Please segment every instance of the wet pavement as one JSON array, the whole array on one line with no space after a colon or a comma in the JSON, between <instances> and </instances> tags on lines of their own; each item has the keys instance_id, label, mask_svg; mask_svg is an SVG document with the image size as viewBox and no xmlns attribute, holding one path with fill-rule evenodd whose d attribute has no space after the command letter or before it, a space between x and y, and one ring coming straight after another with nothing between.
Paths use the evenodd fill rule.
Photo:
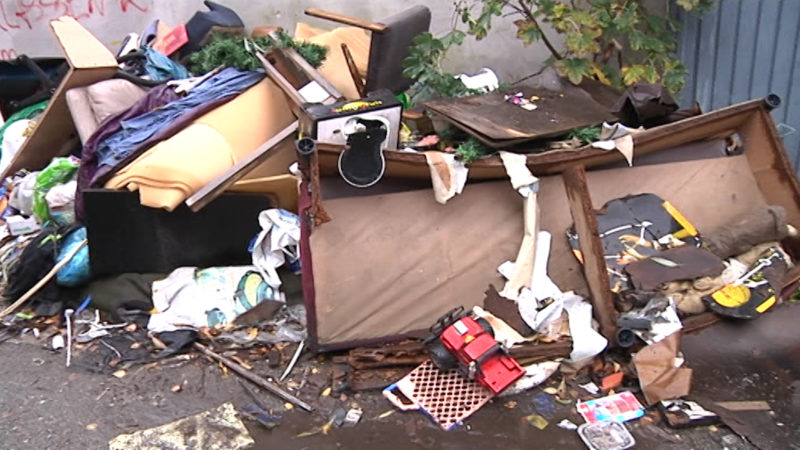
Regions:
<instances>
[{"instance_id":1,"label":"wet pavement","mask_svg":"<svg viewBox=\"0 0 800 450\"><path fill-rule=\"evenodd\" d=\"M239 407L254 401L234 374L224 374L219 366L199 357L172 359L153 365L131 368L123 378L91 373L79 367L64 368L64 354L47 351L41 343L13 340L0 344L0 406L0 449L37 449L106 448L109 440L118 434L156 426L230 402ZM296 409L286 410L282 401L260 391L257 399L283 417L278 428L269 431L252 422L245 422L260 448L293 449L416 449L530 449L584 449L576 433L555 425L564 417L579 425L583 422L571 406L558 405L548 416L549 426L540 431L524 419L537 411L532 400L538 390L490 403L465 422L464 426L449 432L441 431L421 413L396 411L378 392L323 396L326 379L315 384L310 381L300 389L300 397L319 407L313 415ZM683 349L688 365L695 370L692 395L709 401L766 400L774 410L737 413L737 432L746 433L759 448L799 448L800 432L797 427L800 404L797 388L800 384L800 332L800 305L785 305L752 322L723 322L684 338ZM747 449L754 448L723 425L675 431L646 418L627 424L641 448L668 449ZM360 422L353 428L331 428L326 435L321 429L337 409L357 406L365 411ZM329 362L306 355L290 377L290 385L299 385L310 371L323 372ZM258 362L253 370L265 376L277 376L283 367L272 369ZM171 390L176 384L182 385L179 393Z\"/></svg>"}]
</instances>

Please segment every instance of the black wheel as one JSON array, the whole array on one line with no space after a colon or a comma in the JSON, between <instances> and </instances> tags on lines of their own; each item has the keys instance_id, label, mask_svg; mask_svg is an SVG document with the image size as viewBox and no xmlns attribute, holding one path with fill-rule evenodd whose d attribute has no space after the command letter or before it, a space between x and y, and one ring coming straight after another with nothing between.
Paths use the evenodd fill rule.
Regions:
<instances>
[{"instance_id":1,"label":"black wheel","mask_svg":"<svg viewBox=\"0 0 800 450\"><path fill-rule=\"evenodd\" d=\"M429 345L428 350L431 358L435 366L443 371L448 371L458 366L458 359L438 340Z\"/></svg>"}]
</instances>

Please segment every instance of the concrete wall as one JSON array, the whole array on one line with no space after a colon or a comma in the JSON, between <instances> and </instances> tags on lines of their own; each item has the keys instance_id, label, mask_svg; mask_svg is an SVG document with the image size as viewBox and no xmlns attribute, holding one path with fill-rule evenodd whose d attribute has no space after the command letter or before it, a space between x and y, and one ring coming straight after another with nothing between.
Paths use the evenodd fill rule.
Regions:
<instances>
[{"instance_id":1,"label":"concrete wall","mask_svg":"<svg viewBox=\"0 0 800 450\"><path fill-rule=\"evenodd\" d=\"M11 59L17 55L25 53L32 56L60 56L60 51L49 29L48 21L65 14L75 17L109 47L115 49L126 33L142 31L156 17L171 25L188 20L194 12L203 7L201 0L0 0L0 59ZM492 67L503 81L512 81L534 72L549 55L542 45L524 47L515 37L513 18L497 19L496 30L480 43L469 38L463 46L452 51L446 65L449 70L461 72L474 72L483 67ZM304 16L303 9L314 6L368 19L379 20L396 12L407 3L394 0L218 0L218 2L236 10L243 19L248 28L261 25L279 25L291 31L297 21L305 21L321 27L331 27L331 23ZM453 22L453 3L448 0L416 0L416 3L425 4L433 11L432 32L437 33L449 30Z\"/></svg>"}]
</instances>

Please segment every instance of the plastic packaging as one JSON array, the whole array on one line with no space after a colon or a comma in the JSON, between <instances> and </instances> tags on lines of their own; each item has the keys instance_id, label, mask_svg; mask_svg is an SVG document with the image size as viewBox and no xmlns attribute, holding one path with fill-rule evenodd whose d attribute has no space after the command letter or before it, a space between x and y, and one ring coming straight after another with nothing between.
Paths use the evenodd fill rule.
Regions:
<instances>
[{"instance_id":1,"label":"plastic packaging","mask_svg":"<svg viewBox=\"0 0 800 450\"><path fill-rule=\"evenodd\" d=\"M91 279L89 253L88 245L80 249L74 257L63 267L57 272L56 279L57 284L68 287L75 287L80 286L88 282ZM56 261L60 261L87 237L86 227L80 227L69 234L64 238Z\"/></svg>"},{"instance_id":2,"label":"plastic packaging","mask_svg":"<svg viewBox=\"0 0 800 450\"><path fill-rule=\"evenodd\" d=\"M584 424L578 427L578 434L589 449L594 450L621 450L630 448L635 445L635 441L633 437L627 429L624 424L612 420Z\"/></svg>"},{"instance_id":3,"label":"plastic packaging","mask_svg":"<svg viewBox=\"0 0 800 450\"><path fill-rule=\"evenodd\" d=\"M70 180L76 172L78 168L78 161L73 158L54 158L48 166L37 176L33 196L33 213L42 224L51 219L49 209L45 200L45 196L49 190L58 184L64 183Z\"/></svg>"},{"instance_id":4,"label":"plastic packaging","mask_svg":"<svg viewBox=\"0 0 800 450\"><path fill-rule=\"evenodd\" d=\"M71 224L75 222L75 198L77 187L77 180L72 180L66 183L59 184L50 189L45 196L50 216L56 224L62 226Z\"/></svg>"}]
</instances>

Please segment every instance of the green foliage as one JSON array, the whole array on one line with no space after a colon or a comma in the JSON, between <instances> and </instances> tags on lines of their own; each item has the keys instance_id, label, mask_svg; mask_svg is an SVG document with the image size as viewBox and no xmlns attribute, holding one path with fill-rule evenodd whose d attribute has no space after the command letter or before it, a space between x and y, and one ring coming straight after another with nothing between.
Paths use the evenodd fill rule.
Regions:
<instances>
[{"instance_id":1,"label":"green foliage","mask_svg":"<svg viewBox=\"0 0 800 450\"><path fill-rule=\"evenodd\" d=\"M493 17L512 15L522 17L514 21L517 37L526 45L541 43L547 47L552 56L545 64L554 64L558 72L576 84L586 77L593 77L605 84L620 88L641 81L664 84L670 91L677 92L682 88L687 71L677 59L675 33L677 26L671 19L650 11L641 0L589 0L585 1L527 0L459 0L456 4L456 13L471 35L478 39L486 37L491 29ZM687 11L703 12L713 5L713 0L676 0L677 5ZM564 37L564 49L557 49L546 34L551 32L545 25Z\"/></svg>"},{"instance_id":2,"label":"green foliage","mask_svg":"<svg viewBox=\"0 0 800 450\"><path fill-rule=\"evenodd\" d=\"M470 137L456 148L455 147L455 152L465 164L472 162L485 155L491 153L491 150L474 137Z\"/></svg>"},{"instance_id":3,"label":"green foliage","mask_svg":"<svg viewBox=\"0 0 800 450\"><path fill-rule=\"evenodd\" d=\"M571 131L568 135L568 139L578 139L582 144L586 145L599 140L601 132L601 127L597 126L590 126L588 127L578 128Z\"/></svg>"},{"instance_id":4,"label":"green foliage","mask_svg":"<svg viewBox=\"0 0 800 450\"><path fill-rule=\"evenodd\" d=\"M324 61L327 56L327 48L313 43L296 41L284 32L279 31L276 41L268 37L246 38L242 36L221 34L214 36L210 42L202 49L190 55L188 69L196 75L205 74L220 66L234 67L241 70L255 70L263 67L253 52L257 50L268 52L277 46L279 48L293 48L310 64L315 67L319 67Z\"/></svg>"},{"instance_id":5,"label":"green foliage","mask_svg":"<svg viewBox=\"0 0 800 450\"><path fill-rule=\"evenodd\" d=\"M442 62L447 52L451 47L462 44L465 36L463 31L454 29L439 38L428 32L426 32L415 37L409 51L409 55L403 62L404 69L403 74L415 82L411 89L411 103L416 104L434 97L457 97L476 93L476 91L469 89L457 78L442 69Z\"/></svg>"}]
</instances>

